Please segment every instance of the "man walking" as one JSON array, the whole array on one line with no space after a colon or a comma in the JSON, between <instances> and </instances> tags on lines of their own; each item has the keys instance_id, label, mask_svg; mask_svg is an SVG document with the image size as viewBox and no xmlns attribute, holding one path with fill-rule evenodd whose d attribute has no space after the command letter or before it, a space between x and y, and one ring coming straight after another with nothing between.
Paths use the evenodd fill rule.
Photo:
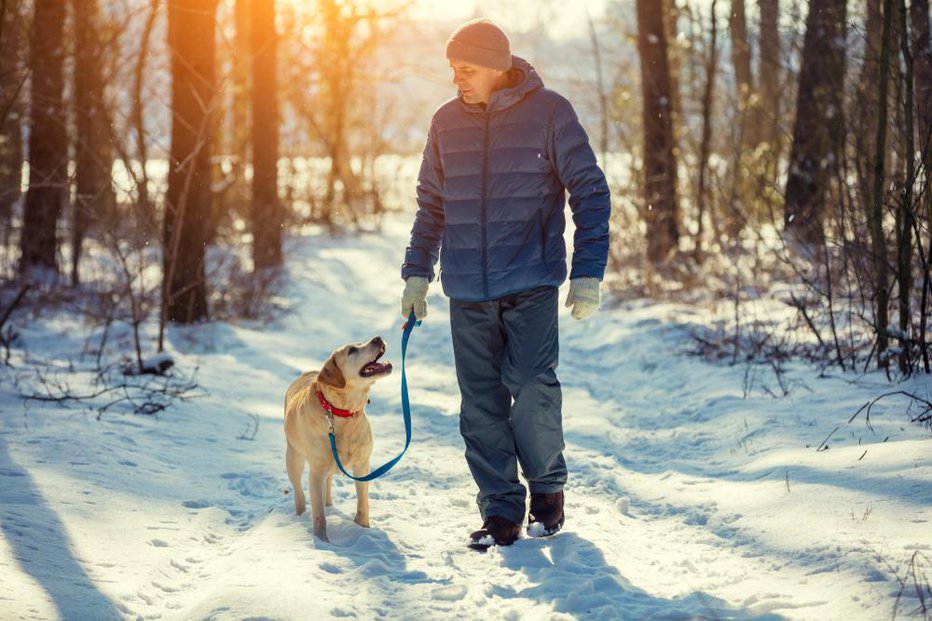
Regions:
<instances>
[{"instance_id":1,"label":"man walking","mask_svg":"<svg viewBox=\"0 0 932 621\"><path fill-rule=\"evenodd\" d=\"M608 253L610 198L607 184L570 102L545 86L531 64L511 54L509 40L502 30L487 20L471 20L454 31L445 46L458 95L440 107L432 117L417 186L418 209L401 272L406 282L402 298L402 315L406 318L413 309L418 320L427 315L426 294L439 257L443 290L450 299L451 327L457 377L461 393L460 431L465 442L467 463L479 490L477 501L484 525L469 537L472 548L511 544L518 538L525 515L526 490L519 480L518 464L530 488L529 535L542 537L557 532L564 524L563 489L568 477L563 452L561 387L555 372L558 360L557 289L566 278L565 217L566 190L576 228L567 306L577 320L596 312Z\"/></svg>"}]
</instances>

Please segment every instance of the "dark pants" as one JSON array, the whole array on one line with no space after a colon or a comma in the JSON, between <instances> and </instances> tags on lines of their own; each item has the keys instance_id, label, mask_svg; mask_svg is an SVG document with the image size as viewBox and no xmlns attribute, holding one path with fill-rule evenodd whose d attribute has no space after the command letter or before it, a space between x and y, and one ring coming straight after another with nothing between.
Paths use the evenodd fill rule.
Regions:
<instances>
[{"instance_id":1,"label":"dark pants","mask_svg":"<svg viewBox=\"0 0 932 621\"><path fill-rule=\"evenodd\" d=\"M525 514L526 491L518 476L518 463L532 493L550 493L562 490L567 480L561 412L562 395L555 371L558 361L558 290L553 287L543 287L486 302L462 302L451 300L451 328L457 376L461 394L460 429L465 442L467 462L479 490L477 500L482 518L497 515L522 524Z\"/></svg>"}]
</instances>

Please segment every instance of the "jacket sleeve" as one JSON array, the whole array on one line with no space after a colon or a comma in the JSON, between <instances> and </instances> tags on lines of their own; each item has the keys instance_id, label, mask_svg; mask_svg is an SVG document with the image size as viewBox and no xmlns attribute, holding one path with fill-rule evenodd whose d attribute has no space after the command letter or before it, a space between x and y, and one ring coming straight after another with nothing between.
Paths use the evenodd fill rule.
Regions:
<instances>
[{"instance_id":1,"label":"jacket sleeve","mask_svg":"<svg viewBox=\"0 0 932 621\"><path fill-rule=\"evenodd\" d=\"M406 279L410 276L422 276L434 280L434 267L438 259L440 245L444 227L444 216L442 200L443 174L436 136L435 122L432 120L419 172L416 192L418 207L401 271L402 278Z\"/></svg>"},{"instance_id":2,"label":"jacket sleeve","mask_svg":"<svg viewBox=\"0 0 932 621\"><path fill-rule=\"evenodd\" d=\"M589 143L588 137L571 105L566 99L560 97L553 116L552 160L560 180L569 193L569 202L575 227L574 246L570 278L593 277L601 280L604 276L609 247L609 220L611 209L609 188L603 172L599 167Z\"/></svg>"}]
</instances>

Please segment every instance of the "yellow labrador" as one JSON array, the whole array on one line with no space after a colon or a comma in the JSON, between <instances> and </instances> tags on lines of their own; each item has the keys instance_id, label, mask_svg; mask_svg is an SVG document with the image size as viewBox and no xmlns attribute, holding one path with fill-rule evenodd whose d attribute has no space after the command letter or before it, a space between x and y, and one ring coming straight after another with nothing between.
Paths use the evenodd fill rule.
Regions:
<instances>
[{"instance_id":1,"label":"yellow labrador","mask_svg":"<svg viewBox=\"0 0 932 621\"><path fill-rule=\"evenodd\" d=\"M391 362L378 362L385 351L385 343L379 336L365 343L346 345L334 351L319 371L306 372L293 382L287 390L285 401L284 428L287 441L286 458L287 472L293 487L296 514L301 515L306 509L302 480L305 461L310 468L309 488L314 534L322 540L328 542L324 506L332 506L331 493L333 475L338 472L329 441L330 424L332 420L340 462L358 478L369 473L372 444L371 428L365 412L369 391L374 382L392 372ZM368 482L356 482L357 504L355 522L361 526L369 528Z\"/></svg>"}]
</instances>

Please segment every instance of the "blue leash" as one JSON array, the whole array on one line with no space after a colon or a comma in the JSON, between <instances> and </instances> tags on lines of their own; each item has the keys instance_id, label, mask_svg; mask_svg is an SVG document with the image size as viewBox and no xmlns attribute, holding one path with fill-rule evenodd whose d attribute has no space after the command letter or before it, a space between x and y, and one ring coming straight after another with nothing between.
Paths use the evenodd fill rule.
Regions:
<instances>
[{"instance_id":1,"label":"blue leash","mask_svg":"<svg viewBox=\"0 0 932 621\"><path fill-rule=\"evenodd\" d=\"M413 309L403 327L401 369L401 395L406 438L404 448L398 456L363 477L356 477L347 472L339 458L331 419L330 423L331 427L329 438L333 456L338 467L348 477L356 481L367 482L382 476L394 467L401 459L407 450L412 436L410 407L405 370L405 359L408 340L413 328L422 322L416 320Z\"/></svg>"}]
</instances>

